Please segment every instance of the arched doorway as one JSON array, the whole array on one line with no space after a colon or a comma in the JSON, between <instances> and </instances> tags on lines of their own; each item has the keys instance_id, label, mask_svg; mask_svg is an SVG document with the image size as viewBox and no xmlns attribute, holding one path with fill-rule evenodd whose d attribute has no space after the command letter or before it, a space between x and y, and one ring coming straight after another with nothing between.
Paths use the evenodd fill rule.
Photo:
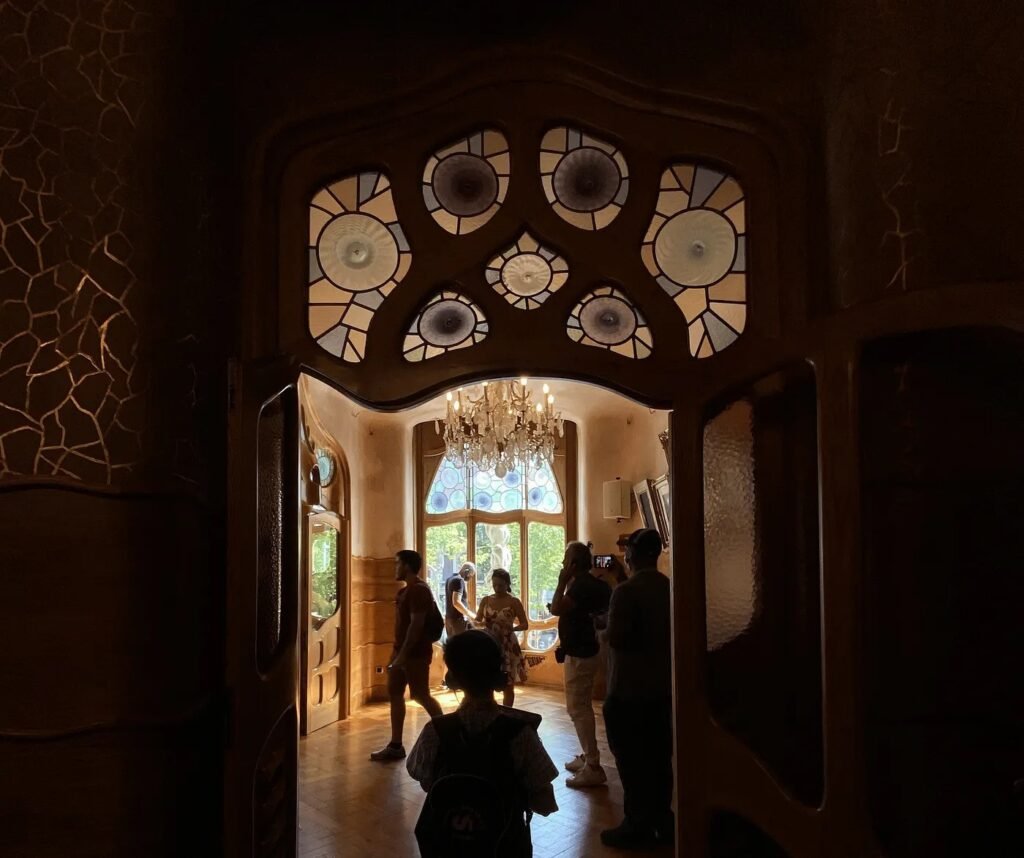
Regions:
<instances>
[{"instance_id":1,"label":"arched doorway","mask_svg":"<svg viewBox=\"0 0 1024 858\"><path fill-rule=\"evenodd\" d=\"M269 239L253 258L251 320L259 319L237 373L233 478L233 610L229 613L229 682L260 719L238 725L227 775L228 823L245 855L289 836L289 792L272 790L294 768L291 647L288 551L268 555L271 568L254 580L262 543L257 525L262 507L291 516L287 493L260 492L261 438L271 467L286 466L287 398L301 367L376 409L398 409L470 380L531 374L598 382L652 405L671 407L673 531L691 549L674 555L673 590L676 752L681 853L703 854L720 809L743 819L792 855L818 855L825 843L852 855L871 850L873 837L867 809L861 697L859 395L862 344L880 337L974 322L1000 324L997 308L1013 304L1007 290L953 287L931 295L895 294L865 312L822 309L827 299L811 285L825 276L815 265L798 137L738 110L628 88L589 68L524 64L513 70L492 66L440 81L388 103L300 124L266 145L250 201L250 240ZM807 636L792 643L819 658L800 667L799 694L818 723L812 770L795 773L772 763L800 749L786 746L785 712L773 712L777 728L762 728L743 693L722 696L715 677L731 677L741 690L756 669L757 659L730 644L729 625L715 629L716 570L707 535L716 487L707 481L720 439L740 438L741 456L721 460L752 476L746 512L757 553L746 559L756 590L772 589L771 603L751 612L773 642L785 640L786 612L796 604ZM664 223L684 211L661 195L695 188L675 167L696 164L739 181L748 204L743 216L746 317L724 333L710 317L694 325L703 310L657 277L667 263L650 244ZM398 217L409 250L398 239L389 272L401 272L403 252L414 257L401 277L350 319L310 308L353 302L312 300L310 208L316 194L354 178L355 203L340 199L319 228L342 214L374 215L386 229ZM457 216L452 230L438 220L431 159L457 142L494 128L507 139L512 175L498 210L469 232ZM546 134L570 126L623 154L629 169L629 193L616 214L595 230L558 211L543 179L577 142L568 133L544 161ZM532 250L534 240L569 265L569 277L538 308L518 307L486 275L510 251ZM574 335L588 300L621 297L649 326L653 347L649 356L601 349ZM445 302L457 303L448 319L469 319L472 348L414 340L425 314ZM278 648L263 670L253 670L246 641L261 641L261 622ZM802 500L790 510L779 492L794 461L801 473ZM388 190L386 213L359 210ZM771 546L756 538L773 521L781 538ZM790 652L783 646L768 650L777 667ZM795 573L784 561L801 557Z\"/></svg>"},{"instance_id":2,"label":"arched doorway","mask_svg":"<svg viewBox=\"0 0 1024 858\"><path fill-rule=\"evenodd\" d=\"M269 468L287 467L282 440L293 428L259 419L270 403L289 396L300 367L371 407L392 410L413 404L460 382L525 374L597 382L653 406L676 408L672 423L673 531L700 542L700 455L692 456L710 402L793 357L776 339L781 322L778 282L787 275L807 280L796 257L774 240L784 211L800 210L776 179L793 153L775 144L776 134L739 115L712 118L684 100L648 108L595 75L583 87L555 68L511 83L491 66L469 85L454 79L377 113L372 124L338 116L301 128L269 149L279 200L261 228L276 236L277 267L254 267L253 313L278 320L252 348L254 360L239 367L239 470L232 484L248 494L249 521L260 520L260 487L262 423ZM276 631L277 655L254 688L252 701L278 694L279 706L266 708L263 724L245 727L258 785L290 777L292 724L283 694L291 669L289 630L272 616L289 612L287 541L271 567L239 613L256 639L262 624ZM677 693L700 677L704 634L701 560L700 551L674 559ZM367 262L322 254L325 229L337 248L346 239L346 218L383 262L384 275L344 282L336 267ZM703 729L701 695L677 696L677 736L690 773L700 778L699 755L692 746ZM294 794L284 791L276 807L284 828L254 826L253 840L290 829ZM443 188L446 168L474 159L490 164L495 182L469 167ZM465 319L473 330L453 343L442 329ZM272 509L291 519L288 500L272 493ZM482 215L472 208L481 187L492 196ZM547 287L535 290L522 278L540 273ZM424 337L425 319L438 317L442 328ZM407 134L410 111L416 116L416 142ZM681 819L700 820L681 802ZM787 313L803 320L802 306L790 306Z\"/></svg>"}]
</instances>

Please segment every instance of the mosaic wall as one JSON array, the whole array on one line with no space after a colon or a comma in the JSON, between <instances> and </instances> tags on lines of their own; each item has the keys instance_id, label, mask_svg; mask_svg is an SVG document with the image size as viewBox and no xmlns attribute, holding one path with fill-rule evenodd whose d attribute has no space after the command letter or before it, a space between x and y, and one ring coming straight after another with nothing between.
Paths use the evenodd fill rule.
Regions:
<instances>
[{"instance_id":1,"label":"mosaic wall","mask_svg":"<svg viewBox=\"0 0 1024 858\"><path fill-rule=\"evenodd\" d=\"M195 355L203 335L193 298L204 272L202 229L181 207L195 206L195 178L203 168L189 135L169 136L163 127L180 121L189 79L179 71L171 28L129 2L79 2L15 0L0 5L0 224L0 478L45 477L103 485L137 483L149 460L192 483L199 471L194 439L200 380ZM187 228L191 245L179 261L168 255ZM148 400L150 386L160 385L162 404ZM173 75L180 94L169 87Z\"/></svg>"}]
</instances>

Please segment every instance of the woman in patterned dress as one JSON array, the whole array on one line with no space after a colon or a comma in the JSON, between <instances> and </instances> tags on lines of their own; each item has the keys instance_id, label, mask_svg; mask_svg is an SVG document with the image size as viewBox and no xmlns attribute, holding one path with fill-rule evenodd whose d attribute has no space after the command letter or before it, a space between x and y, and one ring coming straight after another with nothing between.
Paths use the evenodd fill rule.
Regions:
<instances>
[{"instance_id":1,"label":"woman in patterned dress","mask_svg":"<svg viewBox=\"0 0 1024 858\"><path fill-rule=\"evenodd\" d=\"M529 626L525 610L521 601L511 593L511 576L504 568L493 569L491 581L494 593L481 599L475 623L487 630L498 642L503 654L503 668L509 680L503 692L503 706L510 707L514 706L515 684L525 682L527 674L527 665L516 634L527 630Z\"/></svg>"}]
</instances>

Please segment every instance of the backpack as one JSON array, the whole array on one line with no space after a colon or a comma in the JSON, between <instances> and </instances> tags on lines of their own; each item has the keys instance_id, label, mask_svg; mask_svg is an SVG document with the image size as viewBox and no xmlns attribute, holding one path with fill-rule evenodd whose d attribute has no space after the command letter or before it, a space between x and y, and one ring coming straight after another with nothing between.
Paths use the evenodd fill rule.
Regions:
<instances>
[{"instance_id":1,"label":"backpack","mask_svg":"<svg viewBox=\"0 0 1024 858\"><path fill-rule=\"evenodd\" d=\"M481 734L470 736L456 712L431 719L440 741L435 764L434 780L425 800L415 831L422 858L529 858L532 854L529 824L528 796L515 777L510 751L511 743L522 729L532 728L527 721L501 714Z\"/></svg>"},{"instance_id":2,"label":"backpack","mask_svg":"<svg viewBox=\"0 0 1024 858\"><path fill-rule=\"evenodd\" d=\"M426 639L432 643L440 640L441 636L445 629L445 623L444 618L437 605L436 600L432 597L430 602L431 606L428 610L425 620L423 633Z\"/></svg>"}]
</instances>

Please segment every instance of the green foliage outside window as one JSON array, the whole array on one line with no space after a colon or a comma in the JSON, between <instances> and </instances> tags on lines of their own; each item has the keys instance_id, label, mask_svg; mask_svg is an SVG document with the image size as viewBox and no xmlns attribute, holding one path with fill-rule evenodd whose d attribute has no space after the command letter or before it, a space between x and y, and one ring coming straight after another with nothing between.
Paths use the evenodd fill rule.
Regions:
<instances>
[{"instance_id":1,"label":"green foliage outside window","mask_svg":"<svg viewBox=\"0 0 1024 858\"><path fill-rule=\"evenodd\" d=\"M316 628L336 612L338 605L337 587L338 581L338 558L337 553L338 531L328 525L315 525L311 541L311 613Z\"/></svg>"},{"instance_id":2,"label":"green foliage outside window","mask_svg":"<svg viewBox=\"0 0 1024 858\"><path fill-rule=\"evenodd\" d=\"M439 605L444 606L444 583L446 575L457 571L467 558L468 542L468 531L466 522L454 522L446 524L426 527L426 554L424 561L426 566L425 575Z\"/></svg>"},{"instance_id":3,"label":"green foliage outside window","mask_svg":"<svg viewBox=\"0 0 1024 858\"><path fill-rule=\"evenodd\" d=\"M531 522L528 527L528 538L529 602L527 608L529 618L538 621L548 619L551 615L546 606L553 596L561 569L561 565L565 550L565 527L539 522Z\"/></svg>"}]
</instances>

